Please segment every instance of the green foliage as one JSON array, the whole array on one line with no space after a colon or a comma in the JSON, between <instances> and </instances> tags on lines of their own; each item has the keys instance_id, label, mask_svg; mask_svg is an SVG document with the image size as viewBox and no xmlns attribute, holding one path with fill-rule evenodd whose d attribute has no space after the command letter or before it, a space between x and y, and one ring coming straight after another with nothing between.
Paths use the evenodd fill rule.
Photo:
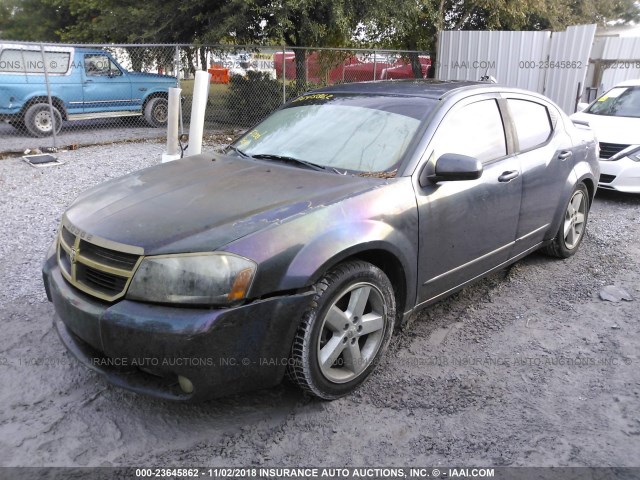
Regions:
<instances>
[{"instance_id":1,"label":"green foliage","mask_svg":"<svg viewBox=\"0 0 640 480\"><path fill-rule=\"evenodd\" d=\"M60 37L57 32L66 25L69 17L68 9L58 5L52 0L1 0L0 5L0 38L10 40L35 41L59 41Z\"/></svg>"},{"instance_id":2,"label":"green foliage","mask_svg":"<svg viewBox=\"0 0 640 480\"><path fill-rule=\"evenodd\" d=\"M271 79L268 73L255 71L248 71L246 77L235 75L231 76L228 91L224 100L224 108L230 120L234 120L237 125L248 127L254 125L282 105L282 84L276 80Z\"/></svg>"}]
</instances>

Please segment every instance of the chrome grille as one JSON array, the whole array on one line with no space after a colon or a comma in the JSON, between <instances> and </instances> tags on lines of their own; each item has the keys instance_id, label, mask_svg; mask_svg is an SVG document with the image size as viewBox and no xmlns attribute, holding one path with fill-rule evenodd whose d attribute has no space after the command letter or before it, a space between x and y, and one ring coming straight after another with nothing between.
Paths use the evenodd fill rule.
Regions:
<instances>
[{"instance_id":1,"label":"chrome grille","mask_svg":"<svg viewBox=\"0 0 640 480\"><path fill-rule=\"evenodd\" d=\"M83 292L106 301L113 301L123 296L136 268L143 256L111 249L92 243L89 239L81 238L80 234L73 233L72 230L63 225L60 230L58 241L58 264L66 280Z\"/></svg>"},{"instance_id":2,"label":"chrome grille","mask_svg":"<svg viewBox=\"0 0 640 480\"><path fill-rule=\"evenodd\" d=\"M95 262L102 262L120 268L130 270L134 268L139 258L138 255L115 251L81 240L80 245L80 249L85 257L90 259Z\"/></svg>"},{"instance_id":3,"label":"chrome grille","mask_svg":"<svg viewBox=\"0 0 640 480\"><path fill-rule=\"evenodd\" d=\"M615 155L630 146L628 145L611 143L599 142L600 152L600 158L608 159Z\"/></svg>"}]
</instances>

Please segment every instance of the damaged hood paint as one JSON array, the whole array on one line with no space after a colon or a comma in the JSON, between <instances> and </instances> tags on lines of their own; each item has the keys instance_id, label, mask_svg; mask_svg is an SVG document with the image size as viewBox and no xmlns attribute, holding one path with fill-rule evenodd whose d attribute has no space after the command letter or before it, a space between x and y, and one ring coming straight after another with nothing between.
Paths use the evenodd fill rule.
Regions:
<instances>
[{"instance_id":1,"label":"damaged hood paint","mask_svg":"<svg viewBox=\"0 0 640 480\"><path fill-rule=\"evenodd\" d=\"M200 155L142 170L100 185L82 194L66 212L66 219L76 227L92 235L108 240L143 248L146 255L215 250L242 237L263 229L275 226L287 220L379 186L380 180L329 173L275 163L217 155Z\"/></svg>"}]
</instances>

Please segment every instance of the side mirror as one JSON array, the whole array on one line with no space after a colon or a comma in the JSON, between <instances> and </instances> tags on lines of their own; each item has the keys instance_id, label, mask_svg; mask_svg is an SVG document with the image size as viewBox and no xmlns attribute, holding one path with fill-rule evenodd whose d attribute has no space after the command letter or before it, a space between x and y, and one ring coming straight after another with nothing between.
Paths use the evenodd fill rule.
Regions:
<instances>
[{"instance_id":1,"label":"side mirror","mask_svg":"<svg viewBox=\"0 0 640 480\"><path fill-rule=\"evenodd\" d=\"M427 163L420 176L420 186L426 186L428 182L435 183L442 181L450 181L473 180L481 177L483 170L482 163L477 159L473 157L458 154L446 153L441 156L436 160L435 165L431 163Z\"/></svg>"},{"instance_id":2,"label":"side mirror","mask_svg":"<svg viewBox=\"0 0 640 480\"><path fill-rule=\"evenodd\" d=\"M585 102L579 102L577 106L577 112L581 112L585 110L589 107L590 104Z\"/></svg>"}]
</instances>

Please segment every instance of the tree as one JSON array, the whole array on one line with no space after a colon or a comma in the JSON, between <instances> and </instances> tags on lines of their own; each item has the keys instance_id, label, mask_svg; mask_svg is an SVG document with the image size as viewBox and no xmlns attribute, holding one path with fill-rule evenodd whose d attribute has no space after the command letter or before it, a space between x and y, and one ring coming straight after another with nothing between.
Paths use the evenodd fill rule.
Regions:
<instances>
[{"instance_id":1,"label":"tree","mask_svg":"<svg viewBox=\"0 0 640 480\"><path fill-rule=\"evenodd\" d=\"M66 26L70 18L68 10L47 0L7 0L0 4L0 38L10 40L33 41L60 41L57 31Z\"/></svg>"},{"instance_id":2,"label":"tree","mask_svg":"<svg viewBox=\"0 0 640 480\"><path fill-rule=\"evenodd\" d=\"M437 51L437 33L442 30L544 30L549 29L560 30L574 24L596 23L603 25L610 21L630 22L640 20L640 7L635 0L436 0L399 0L392 4L382 0L372 0L363 28L365 42L386 47L413 50L430 50L433 60Z\"/></svg>"},{"instance_id":3,"label":"tree","mask_svg":"<svg viewBox=\"0 0 640 480\"><path fill-rule=\"evenodd\" d=\"M232 39L239 42L267 44L283 44L294 48L295 56L297 89L302 89L306 83L306 53L303 47L343 47L353 43L352 38L362 15L368 6L365 0L232 0L222 9L223 19L217 30L210 31L212 37L221 38L225 33L233 32Z\"/></svg>"}]
</instances>

